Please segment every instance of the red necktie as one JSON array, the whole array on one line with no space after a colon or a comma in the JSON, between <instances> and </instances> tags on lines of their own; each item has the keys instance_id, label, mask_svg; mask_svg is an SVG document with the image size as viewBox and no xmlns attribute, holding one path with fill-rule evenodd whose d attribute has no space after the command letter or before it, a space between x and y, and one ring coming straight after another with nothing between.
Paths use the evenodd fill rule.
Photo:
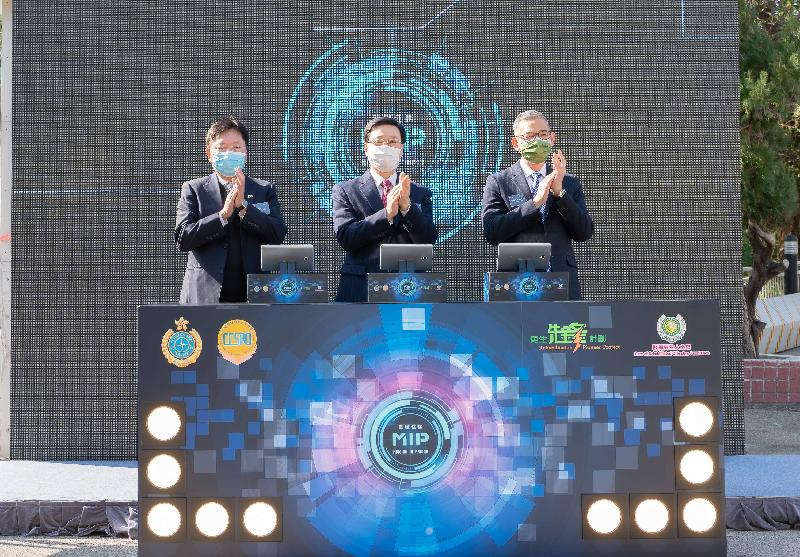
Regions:
<instances>
[{"instance_id":1,"label":"red necktie","mask_svg":"<svg viewBox=\"0 0 800 557\"><path fill-rule=\"evenodd\" d=\"M392 188L391 180L387 179L382 182L383 191L381 196L384 207L386 207L387 203L388 194Z\"/></svg>"}]
</instances>

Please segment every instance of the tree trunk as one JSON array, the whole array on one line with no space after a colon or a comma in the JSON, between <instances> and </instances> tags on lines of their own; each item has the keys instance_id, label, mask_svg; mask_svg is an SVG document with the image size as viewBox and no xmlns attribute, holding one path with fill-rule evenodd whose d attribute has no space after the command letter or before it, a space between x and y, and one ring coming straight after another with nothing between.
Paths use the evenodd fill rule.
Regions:
<instances>
[{"instance_id":1,"label":"tree trunk","mask_svg":"<svg viewBox=\"0 0 800 557\"><path fill-rule=\"evenodd\" d=\"M783 262L779 262L772 259L776 241L775 234L766 232L754 221L748 219L747 228L747 233L752 248L753 258L752 272L747 283L744 287L744 302L745 314L743 336L744 358L751 358L758 357L758 347L760 336L766 324L756 319L756 302L759 293L765 284L771 279L777 276L785 270Z\"/></svg>"}]
</instances>

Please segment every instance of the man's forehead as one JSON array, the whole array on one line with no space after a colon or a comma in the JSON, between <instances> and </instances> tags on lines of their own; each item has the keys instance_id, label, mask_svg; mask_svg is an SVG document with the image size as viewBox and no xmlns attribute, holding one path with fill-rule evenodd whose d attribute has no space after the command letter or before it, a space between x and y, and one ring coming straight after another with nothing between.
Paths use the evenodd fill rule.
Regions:
<instances>
[{"instance_id":1,"label":"man's forehead","mask_svg":"<svg viewBox=\"0 0 800 557\"><path fill-rule=\"evenodd\" d=\"M381 124L372 128L369 135L382 135L380 136L393 135L400 137L401 135L400 130L395 126L391 124Z\"/></svg>"},{"instance_id":2,"label":"man's forehead","mask_svg":"<svg viewBox=\"0 0 800 557\"><path fill-rule=\"evenodd\" d=\"M549 124L546 119L540 117L532 119L528 119L521 121L518 125L519 129L525 131L540 131L549 129Z\"/></svg>"},{"instance_id":3,"label":"man's forehead","mask_svg":"<svg viewBox=\"0 0 800 557\"><path fill-rule=\"evenodd\" d=\"M243 143L244 141L243 137L239 131L234 129L229 129L224 132L211 141L212 145L219 145L227 143Z\"/></svg>"}]
</instances>

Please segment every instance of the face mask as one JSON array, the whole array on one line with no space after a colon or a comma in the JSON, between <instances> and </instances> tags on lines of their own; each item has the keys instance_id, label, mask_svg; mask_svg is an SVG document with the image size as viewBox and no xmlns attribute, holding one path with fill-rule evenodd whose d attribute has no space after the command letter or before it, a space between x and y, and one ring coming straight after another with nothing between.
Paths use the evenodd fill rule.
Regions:
<instances>
[{"instance_id":1,"label":"face mask","mask_svg":"<svg viewBox=\"0 0 800 557\"><path fill-rule=\"evenodd\" d=\"M232 151L227 151L225 152L217 152L212 157L212 165L215 171L224 176L231 177L235 175L237 170L241 169L244 167L246 159L246 155L243 153Z\"/></svg>"},{"instance_id":2,"label":"face mask","mask_svg":"<svg viewBox=\"0 0 800 557\"><path fill-rule=\"evenodd\" d=\"M369 144L367 148L366 154L370 167L380 173L387 173L395 171L399 165L401 157L402 149L388 146L381 146Z\"/></svg>"},{"instance_id":3,"label":"face mask","mask_svg":"<svg viewBox=\"0 0 800 557\"><path fill-rule=\"evenodd\" d=\"M527 161L533 164L540 164L545 162L552 152L553 148L549 140L545 140L537 137L536 139L529 141L518 139L519 143L519 152Z\"/></svg>"}]
</instances>

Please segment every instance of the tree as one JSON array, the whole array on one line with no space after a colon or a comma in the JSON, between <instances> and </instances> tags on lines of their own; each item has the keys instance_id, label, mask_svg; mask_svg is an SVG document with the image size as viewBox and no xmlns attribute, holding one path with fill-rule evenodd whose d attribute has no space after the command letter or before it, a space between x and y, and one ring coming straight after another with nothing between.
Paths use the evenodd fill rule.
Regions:
<instances>
[{"instance_id":1,"label":"tree","mask_svg":"<svg viewBox=\"0 0 800 557\"><path fill-rule=\"evenodd\" d=\"M759 292L767 281L784 271L782 257L776 260L784 234L797 231L800 220L798 186L800 182L800 0L740 0L740 49L742 221L743 229L752 249L753 270L744 289L745 320L744 341L744 357L755 357L759 333L765 326L755 319L755 305Z\"/></svg>"}]
</instances>

